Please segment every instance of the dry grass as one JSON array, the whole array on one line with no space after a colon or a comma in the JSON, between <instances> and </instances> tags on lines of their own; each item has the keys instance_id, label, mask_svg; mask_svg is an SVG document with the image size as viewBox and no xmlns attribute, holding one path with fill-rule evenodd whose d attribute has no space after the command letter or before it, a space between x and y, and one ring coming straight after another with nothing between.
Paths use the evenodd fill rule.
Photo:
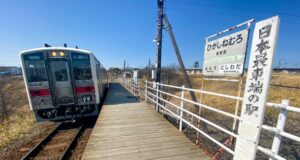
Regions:
<instances>
[{"instance_id":1,"label":"dry grass","mask_svg":"<svg viewBox=\"0 0 300 160\"><path fill-rule=\"evenodd\" d=\"M23 79L19 77L10 77L6 86L3 86L7 89L6 91L8 118L3 121L3 123L0 123L0 150L2 149L13 142L21 138L26 134L32 131L37 124L34 117L33 113L29 110L28 102Z\"/></svg>"},{"instance_id":2,"label":"dry grass","mask_svg":"<svg viewBox=\"0 0 300 160\"><path fill-rule=\"evenodd\" d=\"M1 136L0 145L0 150L9 144L18 139L23 137L24 135L33 130L37 123L36 122L34 116L32 112L28 111L28 105L24 105L16 111L2 124L0 124L0 138Z\"/></svg>"},{"instance_id":3,"label":"dry grass","mask_svg":"<svg viewBox=\"0 0 300 160\"><path fill-rule=\"evenodd\" d=\"M298 87L300 88L300 75L276 74L272 76L271 86L269 92L268 98L268 102L280 103L284 99L290 100L290 105L295 106L300 106L300 98L299 100L300 93L300 89L290 88L284 87L285 86ZM204 90L231 95L237 95L238 87L238 83L229 82L207 81L205 81ZM214 96L204 95L203 99L203 103L208 105L215 106L215 107L229 112L233 112L235 107L236 102L233 100L218 97ZM195 89L201 89L201 83L202 75L192 75L190 76L192 84ZM271 114L277 115L278 111L268 108L266 111L267 116ZM245 77L241 96L243 96L245 81ZM198 101L200 98L200 94L197 94ZM274 85L279 85L283 87L279 87Z\"/></svg>"}]
</instances>

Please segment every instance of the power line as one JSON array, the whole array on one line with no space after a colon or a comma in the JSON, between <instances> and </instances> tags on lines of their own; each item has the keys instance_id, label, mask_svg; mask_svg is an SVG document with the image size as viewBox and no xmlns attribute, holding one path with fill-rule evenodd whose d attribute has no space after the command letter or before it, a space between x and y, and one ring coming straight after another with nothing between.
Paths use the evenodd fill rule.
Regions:
<instances>
[{"instance_id":1,"label":"power line","mask_svg":"<svg viewBox=\"0 0 300 160\"><path fill-rule=\"evenodd\" d=\"M169 2L173 3L177 3L190 5L203 6L214 7L218 7L230 9L234 9L243 10L259 12L264 13L274 14L278 14L292 17L299 18L300 18L300 15L293 14L289 13L281 12L272 11L257 9L241 7L232 6L228 6L216 4L203 3L189 2L183 1L173 0Z\"/></svg>"},{"instance_id":2,"label":"power line","mask_svg":"<svg viewBox=\"0 0 300 160\"><path fill-rule=\"evenodd\" d=\"M226 16L240 17L247 18L253 18L253 15L239 14L234 14L226 12L211 12L205 11L195 10L180 8L180 9L178 8L168 7L169 10L171 10L183 12L188 13L186 12L195 13L200 13L213 15ZM300 23L295 22L286 20L287 19L281 19L281 23L297 24L299 25ZM257 16L256 14L255 18L267 18L263 16Z\"/></svg>"}]
</instances>

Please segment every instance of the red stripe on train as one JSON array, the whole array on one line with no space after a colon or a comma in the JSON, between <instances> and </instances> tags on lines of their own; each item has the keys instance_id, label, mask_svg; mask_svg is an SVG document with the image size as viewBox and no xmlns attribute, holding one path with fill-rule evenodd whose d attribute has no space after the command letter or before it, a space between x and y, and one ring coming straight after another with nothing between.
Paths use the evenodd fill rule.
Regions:
<instances>
[{"instance_id":1,"label":"red stripe on train","mask_svg":"<svg viewBox=\"0 0 300 160\"><path fill-rule=\"evenodd\" d=\"M48 96L52 95L50 94L50 90L48 88L46 89L31 90L29 91L32 98L33 97Z\"/></svg>"},{"instance_id":2,"label":"red stripe on train","mask_svg":"<svg viewBox=\"0 0 300 160\"><path fill-rule=\"evenodd\" d=\"M86 92L90 93L94 93L95 91L94 86L76 86L75 91L76 89L76 93L88 93Z\"/></svg>"}]
</instances>

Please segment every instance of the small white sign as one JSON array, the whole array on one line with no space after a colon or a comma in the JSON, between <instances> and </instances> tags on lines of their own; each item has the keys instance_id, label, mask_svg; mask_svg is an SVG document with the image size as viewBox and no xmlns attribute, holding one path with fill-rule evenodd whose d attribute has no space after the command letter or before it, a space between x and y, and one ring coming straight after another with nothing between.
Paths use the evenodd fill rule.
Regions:
<instances>
[{"instance_id":1,"label":"small white sign","mask_svg":"<svg viewBox=\"0 0 300 160\"><path fill-rule=\"evenodd\" d=\"M254 160L256 156L257 147L259 142L260 133L265 111L268 93L269 86L272 74L272 65L275 52L276 43L278 35L279 25L279 18L280 17L276 16L256 23L252 43L249 65L248 68L247 79L245 87L243 102L241 113L241 118L238 129L238 135L235 148L234 160Z\"/></svg>"},{"instance_id":2,"label":"small white sign","mask_svg":"<svg viewBox=\"0 0 300 160\"><path fill-rule=\"evenodd\" d=\"M243 66L243 64L239 63L235 63L237 64L228 64L220 65L219 69L220 67L219 73L224 74L229 73L227 74L234 73L238 73L242 74Z\"/></svg>"},{"instance_id":3,"label":"small white sign","mask_svg":"<svg viewBox=\"0 0 300 160\"><path fill-rule=\"evenodd\" d=\"M133 73L133 80L136 85L138 82L138 70L134 70Z\"/></svg>"}]
</instances>

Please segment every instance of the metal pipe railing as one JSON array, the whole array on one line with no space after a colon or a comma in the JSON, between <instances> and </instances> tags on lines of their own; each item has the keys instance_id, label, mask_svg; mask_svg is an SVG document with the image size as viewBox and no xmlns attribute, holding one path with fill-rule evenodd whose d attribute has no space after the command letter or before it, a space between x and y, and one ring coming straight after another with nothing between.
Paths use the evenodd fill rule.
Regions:
<instances>
[{"instance_id":1,"label":"metal pipe railing","mask_svg":"<svg viewBox=\"0 0 300 160\"><path fill-rule=\"evenodd\" d=\"M125 86L127 88L131 90L132 90L133 93L139 95L139 88L138 84L134 83L132 80L128 79L127 78L125 82L125 79L123 79L123 83Z\"/></svg>"},{"instance_id":2,"label":"metal pipe railing","mask_svg":"<svg viewBox=\"0 0 300 160\"><path fill-rule=\"evenodd\" d=\"M173 95L163 91L159 91L159 92L173 97L184 101L187 102L191 103L195 105L197 105L206 109L216 112L221 114L235 119L240 120L240 117L230 113L220 110L214 108L210 106L205 105L200 103L194 102L194 101L179 97L180 96ZM149 88L147 89L153 89L151 88L147 87Z\"/></svg>"},{"instance_id":3,"label":"metal pipe railing","mask_svg":"<svg viewBox=\"0 0 300 160\"><path fill-rule=\"evenodd\" d=\"M146 81L145 86L145 100L149 99L154 102L156 106L164 109L176 117L179 121L179 130L182 131L182 123L186 124L218 145L223 148L230 153L233 154L235 153L229 148L216 140L183 118L183 112L204 122L225 133L234 137L238 136L236 133L228 131L228 130L208 120L185 109L184 108L184 102L190 103L207 109L221 114L235 119L240 120L240 117L234 115L218 109L199 103L184 98L184 91L192 91L205 94L226 98L238 100L242 101L244 97L239 97L206 91L187 88L183 86L181 87L163 84L151 82ZM275 134L273 141L272 148L270 149L264 148L259 145L257 149L269 156L272 159L278 159L283 160L286 159L278 155L278 151L280 146L282 137L285 137L297 142L300 142L300 137L294 135L286 132L284 132L284 127L286 123L287 113L290 112L300 113L300 108L294 107L289 105L289 100L283 100L281 104L279 104L268 102L265 106L271 107L275 109L280 109L279 117L277 122L277 126L275 127L265 125L261 125L262 129L266 130ZM160 90L158 86L169 87L175 89L181 90L181 95L179 96L168 93L164 91ZM180 100L180 107L167 100L159 96L159 94L166 95L170 96L179 100ZM174 113L169 109L159 103L159 101L164 102L176 108L181 113ZM155 84L155 88L147 86L149 84ZM156 94L149 92L150 91L154 91Z\"/></svg>"},{"instance_id":4,"label":"metal pipe railing","mask_svg":"<svg viewBox=\"0 0 300 160\"><path fill-rule=\"evenodd\" d=\"M201 120L210 125L234 137L236 137L238 136L234 133L229 131L218 125L217 125L210 121L205 119L204 118L197 115L183 108L179 107L176 105L160 97L158 97L160 100L169 104L180 110L182 112L184 112L196 118ZM150 94L152 94L151 92ZM182 100L181 102L183 102Z\"/></svg>"},{"instance_id":5,"label":"metal pipe railing","mask_svg":"<svg viewBox=\"0 0 300 160\"><path fill-rule=\"evenodd\" d=\"M234 151L233 151L229 148L213 138L204 132L202 131L198 128L186 120L180 117L168 109L164 106L160 104L158 104L159 106L163 108L167 111L172 114L177 118L181 120L181 121L185 123L200 133L215 143L226 150L227 151L232 154L234 154ZM154 100L147 96L147 98L148 98L153 102L155 103L155 100ZM152 94L151 92L150 94Z\"/></svg>"}]
</instances>

